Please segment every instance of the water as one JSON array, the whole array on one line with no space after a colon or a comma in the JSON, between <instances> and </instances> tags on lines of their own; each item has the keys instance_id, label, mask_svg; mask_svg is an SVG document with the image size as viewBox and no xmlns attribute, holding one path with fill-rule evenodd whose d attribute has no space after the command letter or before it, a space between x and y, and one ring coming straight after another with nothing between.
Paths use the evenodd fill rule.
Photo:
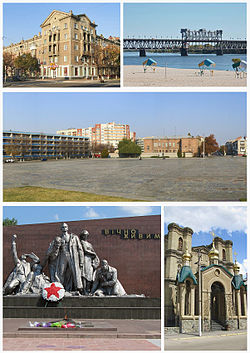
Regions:
<instances>
[{"instance_id":1,"label":"water","mask_svg":"<svg viewBox=\"0 0 250 353\"><path fill-rule=\"evenodd\" d=\"M238 58L247 61L247 56L244 54L226 54L222 56L216 56L216 54L189 54L188 56L184 57L177 53L152 53L148 52L146 57L139 57L139 52L124 52L124 65L141 65L148 58L154 59L159 67L166 67L166 63L168 68L191 69L197 69L200 62L207 58L210 59L216 63L214 70L233 70L232 65L232 58Z\"/></svg>"}]
</instances>

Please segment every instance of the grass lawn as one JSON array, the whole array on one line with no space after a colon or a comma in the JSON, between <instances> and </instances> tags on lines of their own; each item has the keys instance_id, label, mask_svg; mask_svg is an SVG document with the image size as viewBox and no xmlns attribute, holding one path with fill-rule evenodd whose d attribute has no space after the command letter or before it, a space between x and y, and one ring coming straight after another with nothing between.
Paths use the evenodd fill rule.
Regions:
<instances>
[{"instance_id":1,"label":"grass lawn","mask_svg":"<svg viewBox=\"0 0 250 353\"><path fill-rule=\"evenodd\" d=\"M68 191L64 190L48 188L37 187L27 186L29 187L24 187L8 188L3 190L3 201L6 202L62 202L60 201L69 202L108 202L110 201L117 202L140 201L138 200L128 199L120 197L115 197L88 193L72 191Z\"/></svg>"}]
</instances>

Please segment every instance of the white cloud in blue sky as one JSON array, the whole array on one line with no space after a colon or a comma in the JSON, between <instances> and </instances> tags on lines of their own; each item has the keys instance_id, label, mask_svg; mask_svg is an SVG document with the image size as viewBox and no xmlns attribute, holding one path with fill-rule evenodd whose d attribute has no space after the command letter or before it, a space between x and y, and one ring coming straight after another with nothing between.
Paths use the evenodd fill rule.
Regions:
<instances>
[{"instance_id":1,"label":"white cloud in blue sky","mask_svg":"<svg viewBox=\"0 0 250 353\"><path fill-rule=\"evenodd\" d=\"M153 208L149 206L132 206L134 207L128 206L122 206L120 210L126 214L137 216L142 216L151 214L153 212Z\"/></svg>"},{"instance_id":2,"label":"white cloud in blue sky","mask_svg":"<svg viewBox=\"0 0 250 353\"><path fill-rule=\"evenodd\" d=\"M96 207L95 209L92 207L86 207L84 211L84 217L91 218L98 218L102 216L97 212L96 211Z\"/></svg>"},{"instance_id":3,"label":"white cloud in blue sky","mask_svg":"<svg viewBox=\"0 0 250 353\"><path fill-rule=\"evenodd\" d=\"M173 222L178 224L182 226L189 227L196 233L205 232L209 232L217 229L226 230L229 236L233 232L242 232L246 233L247 229L247 208L243 207L233 206L235 207L227 206L204 206L194 206L184 207L165 207L165 223L167 224Z\"/></svg>"}]
</instances>

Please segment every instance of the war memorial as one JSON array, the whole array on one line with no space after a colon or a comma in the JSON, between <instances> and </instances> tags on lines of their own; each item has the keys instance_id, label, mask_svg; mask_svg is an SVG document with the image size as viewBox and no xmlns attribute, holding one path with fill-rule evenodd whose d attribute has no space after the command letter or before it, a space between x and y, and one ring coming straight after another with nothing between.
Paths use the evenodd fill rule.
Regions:
<instances>
[{"instance_id":1,"label":"war memorial","mask_svg":"<svg viewBox=\"0 0 250 353\"><path fill-rule=\"evenodd\" d=\"M139 326L142 321L142 326L152 321L158 326L158 334L151 335L151 338L160 338L160 216L135 217L79 221L63 223L54 223L34 224L4 227L3 244L3 317L14 322L20 320L21 326L17 327L15 332L4 329L4 337L28 337L31 333L45 337L62 337L63 329L67 329L67 336L70 332L77 333L79 337L119 337L116 325L120 321L133 319ZM133 338L142 338L139 333L132 334Z\"/></svg>"},{"instance_id":2,"label":"war memorial","mask_svg":"<svg viewBox=\"0 0 250 353\"><path fill-rule=\"evenodd\" d=\"M231 240L224 240L213 233L213 241L210 245L192 246L192 241L193 229L186 227L181 227L173 222L168 225L168 233L165 238L165 317L166 335L177 333L187 334L194 333L198 334L199 329L204 332L223 330L227 331L232 330L234 331L247 329L247 287L246 282L240 274L240 267L236 260L234 262L232 251L233 244Z\"/></svg>"}]
</instances>

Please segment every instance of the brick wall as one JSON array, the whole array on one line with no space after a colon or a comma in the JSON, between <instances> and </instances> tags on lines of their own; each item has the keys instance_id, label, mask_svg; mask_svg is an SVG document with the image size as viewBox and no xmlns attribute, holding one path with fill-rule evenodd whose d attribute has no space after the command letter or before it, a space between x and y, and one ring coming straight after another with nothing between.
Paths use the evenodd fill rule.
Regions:
<instances>
[{"instance_id":1,"label":"brick wall","mask_svg":"<svg viewBox=\"0 0 250 353\"><path fill-rule=\"evenodd\" d=\"M160 215L153 216L133 217L93 220L67 222L69 226L69 231L78 235L82 229L87 229L90 234L89 240L93 246L100 259L104 258L108 260L111 266L116 267L118 271L118 277L128 294L144 294L151 297L160 297L160 240L152 239L123 239L118 235L106 235L102 233L106 229L138 229L141 234L159 234L161 230ZM14 267L11 251L11 240L13 234L17 234L17 245L18 257L23 253L28 253L32 251L42 259L48 248L49 243L53 240L56 235L60 235L60 230L61 222L54 223L36 224L4 227L3 238L3 280L5 281L8 275ZM47 268L43 271L47 274Z\"/></svg>"}]
</instances>

